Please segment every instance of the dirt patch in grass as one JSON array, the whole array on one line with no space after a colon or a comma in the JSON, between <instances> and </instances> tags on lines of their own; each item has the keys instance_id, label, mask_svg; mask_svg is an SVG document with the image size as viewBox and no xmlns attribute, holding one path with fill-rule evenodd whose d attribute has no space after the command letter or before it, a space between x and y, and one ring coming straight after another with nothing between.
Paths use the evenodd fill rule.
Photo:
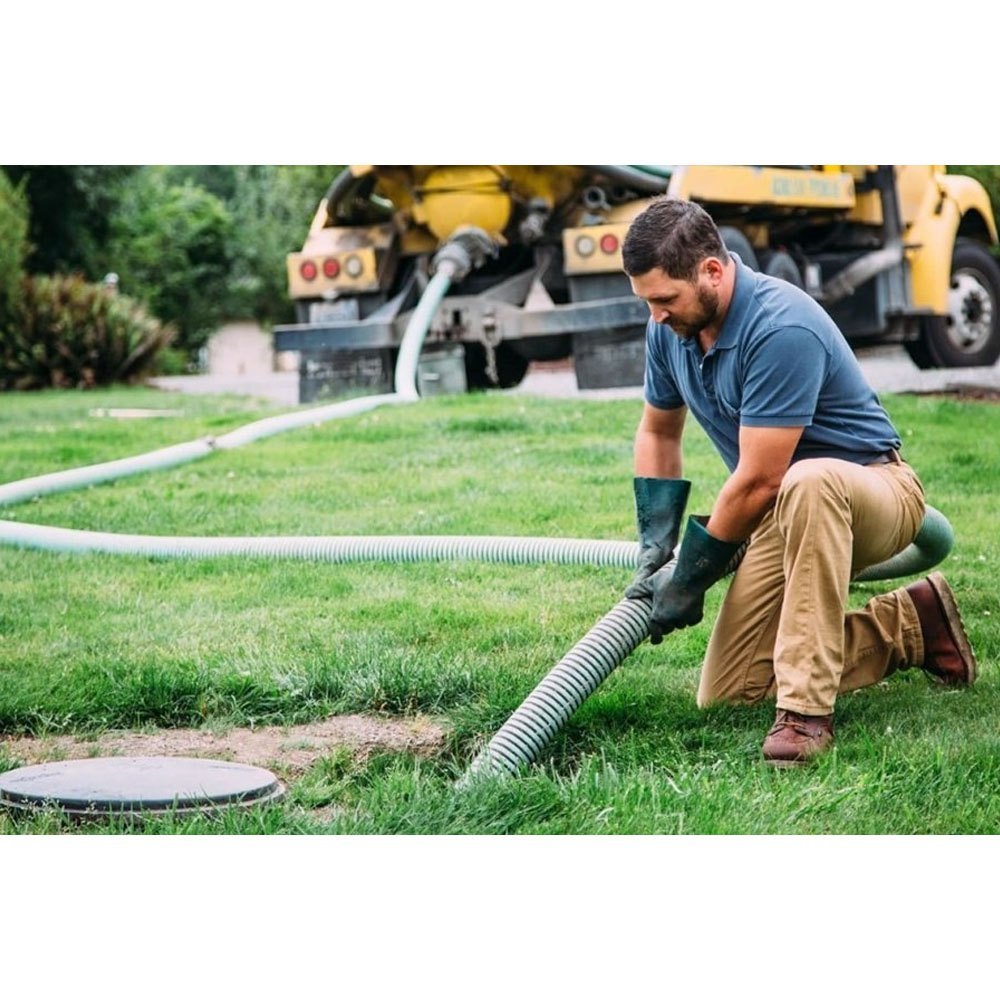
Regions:
<instances>
[{"instance_id":1,"label":"dirt patch in grass","mask_svg":"<svg viewBox=\"0 0 1000 1000\"><path fill-rule=\"evenodd\" d=\"M978 401L996 404L1000 403L1000 389L991 386L968 384L949 384L942 390L913 392L912 395L945 399L956 399L960 401Z\"/></svg>"},{"instance_id":2,"label":"dirt patch in grass","mask_svg":"<svg viewBox=\"0 0 1000 1000\"><path fill-rule=\"evenodd\" d=\"M0 740L0 748L9 756L29 764L60 760L112 756L174 756L205 757L279 769L285 774L304 771L319 758L335 749L346 747L362 757L375 750L394 750L429 755L441 748L445 734L441 727L425 717L397 720L358 715L345 715L307 724L285 727L236 728L225 731L198 729L158 730L146 733L111 731L91 737L59 736Z\"/></svg>"}]
</instances>

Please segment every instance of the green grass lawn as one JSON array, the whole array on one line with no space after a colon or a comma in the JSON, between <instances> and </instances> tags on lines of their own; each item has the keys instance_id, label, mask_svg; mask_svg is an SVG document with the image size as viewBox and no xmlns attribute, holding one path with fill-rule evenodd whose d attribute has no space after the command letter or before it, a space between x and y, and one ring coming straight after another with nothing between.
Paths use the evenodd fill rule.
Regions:
<instances>
[{"instance_id":1,"label":"green grass lawn","mask_svg":"<svg viewBox=\"0 0 1000 1000\"><path fill-rule=\"evenodd\" d=\"M291 725L342 713L433 718L448 735L434 754L332 752L304 773L289 776L289 795L274 807L213 818L147 820L141 829L154 832L507 833L995 833L1000 826L998 545L994 498L1000 483L1000 407L945 399L889 397L885 401L933 503L955 527L957 544L942 568L956 590L980 665L980 680L970 692L941 691L915 670L837 702L837 750L807 770L774 772L759 762L759 746L773 718L773 705L697 711L694 701L699 665L721 593L710 592L705 622L631 656L578 712L538 764L522 777L455 792L453 781L546 672L619 600L631 574L617 570L551 566L331 564L234 559L175 561L141 557L59 554L0 547L0 738L127 729ZM634 539L631 444L640 402L553 400L487 394L427 400L285 434L181 467L17 505L1 514L22 521L115 532L170 535L489 534ZM279 410L244 399L176 396L148 390L0 395L0 454L3 482L126 456L234 428ZM690 511L707 511L724 478L723 466L699 430L688 431L686 473L693 481ZM117 406L181 408L183 416L125 422L90 415L90 410ZM0 833L75 831L54 815L17 819L2 815ZM866 584L852 591L855 605L896 584ZM25 763L0 745L0 770ZM113 822L78 828L85 833L129 828Z\"/></svg>"}]
</instances>

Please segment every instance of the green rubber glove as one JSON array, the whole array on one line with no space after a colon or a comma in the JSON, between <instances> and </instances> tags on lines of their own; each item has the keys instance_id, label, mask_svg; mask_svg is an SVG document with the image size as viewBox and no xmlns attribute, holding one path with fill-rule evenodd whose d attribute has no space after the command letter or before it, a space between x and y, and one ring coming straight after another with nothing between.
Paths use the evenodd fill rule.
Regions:
<instances>
[{"instance_id":1,"label":"green rubber glove","mask_svg":"<svg viewBox=\"0 0 1000 1000\"><path fill-rule=\"evenodd\" d=\"M711 536L704 526L708 517L691 515L688 520L687 529L675 564L661 569L641 585L642 596L651 596L653 602L649 628L651 643L655 645L661 643L664 635L674 630L697 624L703 617L704 595L711 586L734 569L745 551L746 542L726 542Z\"/></svg>"},{"instance_id":2,"label":"green rubber glove","mask_svg":"<svg viewBox=\"0 0 1000 1000\"><path fill-rule=\"evenodd\" d=\"M636 573L625 593L626 597L647 596L639 587L671 559L680 533L680 528L692 482L684 479L665 479L649 477L634 477L633 484L635 497L637 526L640 550Z\"/></svg>"}]
</instances>

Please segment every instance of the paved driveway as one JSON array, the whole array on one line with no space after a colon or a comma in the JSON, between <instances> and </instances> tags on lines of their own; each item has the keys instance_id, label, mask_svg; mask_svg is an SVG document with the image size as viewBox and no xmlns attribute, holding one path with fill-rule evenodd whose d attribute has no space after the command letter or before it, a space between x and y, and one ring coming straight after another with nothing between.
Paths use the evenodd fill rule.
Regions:
<instances>
[{"instance_id":1,"label":"paved driveway","mask_svg":"<svg viewBox=\"0 0 1000 1000\"><path fill-rule=\"evenodd\" d=\"M864 373L876 392L933 392L971 386L1000 391L1000 365L989 368L969 368L922 371L916 368L902 349L897 347L879 347L857 352ZM277 372L266 374L172 376L152 379L150 384L168 390L196 393L227 393L261 397L291 408L298 403L298 372ZM572 368L532 367L523 381L512 393L568 398L642 398L641 387L586 390L577 389Z\"/></svg>"}]
</instances>

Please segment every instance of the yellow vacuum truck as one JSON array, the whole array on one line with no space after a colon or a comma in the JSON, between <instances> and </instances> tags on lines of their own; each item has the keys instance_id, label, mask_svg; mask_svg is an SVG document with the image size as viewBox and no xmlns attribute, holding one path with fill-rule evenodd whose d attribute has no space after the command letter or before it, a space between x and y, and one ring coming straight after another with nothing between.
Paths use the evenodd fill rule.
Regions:
<instances>
[{"instance_id":1,"label":"yellow vacuum truck","mask_svg":"<svg viewBox=\"0 0 1000 1000\"><path fill-rule=\"evenodd\" d=\"M410 316L442 253L465 262L432 318L419 364L420 393L516 386L530 362L572 358L580 388L640 384L647 308L633 296L621 268L620 246L630 222L653 196L665 193L699 202L716 219L727 245L752 267L795 283L825 306L852 344L901 343L919 367L986 366L1000 358L1000 268L994 255L998 234L987 192L971 177L947 174L941 166L352 166L339 173L320 202L302 250L287 257L289 288L298 322L275 328L275 347L300 352L300 402L362 390L391 392L394 361Z\"/></svg>"}]
</instances>

